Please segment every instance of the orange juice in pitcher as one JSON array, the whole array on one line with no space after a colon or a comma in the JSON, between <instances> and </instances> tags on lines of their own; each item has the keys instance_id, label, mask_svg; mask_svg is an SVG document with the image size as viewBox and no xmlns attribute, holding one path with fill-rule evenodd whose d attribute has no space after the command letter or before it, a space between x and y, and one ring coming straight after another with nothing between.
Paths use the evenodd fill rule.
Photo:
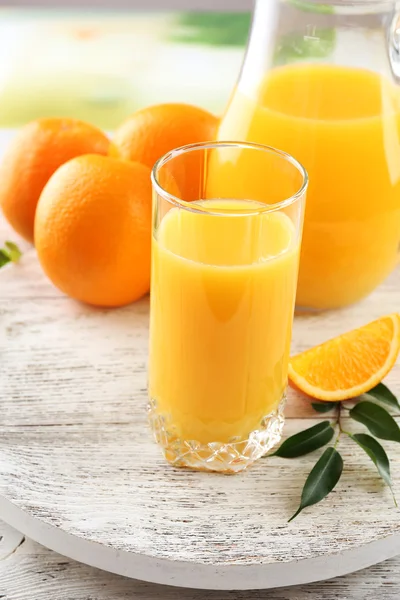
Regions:
<instances>
[{"instance_id":1,"label":"orange juice in pitcher","mask_svg":"<svg viewBox=\"0 0 400 600\"><path fill-rule=\"evenodd\" d=\"M310 180L305 217L296 305L303 309L319 310L340 307L357 301L368 294L385 279L397 264L400 239L400 93L398 83L400 68L396 47L398 18L394 10L395 2L298 1L258 0L247 53L242 73L219 129L218 139L246 140L271 145L290 153L302 163L308 172ZM268 187L268 181L259 181L260 185Z\"/></svg>"}]
</instances>

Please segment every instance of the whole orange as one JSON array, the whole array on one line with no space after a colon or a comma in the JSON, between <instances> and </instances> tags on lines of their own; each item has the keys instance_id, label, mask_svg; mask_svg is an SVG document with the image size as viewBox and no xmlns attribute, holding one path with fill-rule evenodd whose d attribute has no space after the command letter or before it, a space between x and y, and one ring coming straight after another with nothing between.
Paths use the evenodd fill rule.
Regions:
<instances>
[{"instance_id":1,"label":"whole orange","mask_svg":"<svg viewBox=\"0 0 400 600\"><path fill-rule=\"evenodd\" d=\"M177 147L193 143L214 140L219 121L216 116L198 107L186 104L171 103L150 106L140 110L131 115L116 131L110 151L111 155L140 162L152 168L154 164L161 156Z\"/></svg>"},{"instance_id":2,"label":"whole orange","mask_svg":"<svg viewBox=\"0 0 400 600\"><path fill-rule=\"evenodd\" d=\"M0 167L0 205L6 218L17 233L28 241L33 243L34 231L34 220L37 203L42 190L49 179L59 166L74 157L89 153L107 155L110 143L102 131L91 125L79 120L68 118L42 118L31 122L21 129L6 152Z\"/></svg>"},{"instance_id":3,"label":"whole orange","mask_svg":"<svg viewBox=\"0 0 400 600\"><path fill-rule=\"evenodd\" d=\"M35 243L39 260L44 270L54 285L71 297L90 304L101 306L119 306L133 302L148 292L150 279L151 215L151 193L150 170L141 164L98 155L86 155L68 161L54 173L44 188L37 206L35 225Z\"/></svg>"}]
</instances>

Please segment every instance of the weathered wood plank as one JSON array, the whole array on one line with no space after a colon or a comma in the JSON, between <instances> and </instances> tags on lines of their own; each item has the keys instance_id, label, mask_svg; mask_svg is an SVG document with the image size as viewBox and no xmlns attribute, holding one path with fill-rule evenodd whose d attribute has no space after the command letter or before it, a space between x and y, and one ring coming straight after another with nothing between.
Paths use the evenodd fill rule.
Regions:
<instances>
[{"instance_id":1,"label":"weathered wood plank","mask_svg":"<svg viewBox=\"0 0 400 600\"><path fill-rule=\"evenodd\" d=\"M378 600L398 600L400 587L400 558L390 560L362 571L350 575L319 583L272 590L235 592L193 590L154 585L113 575L67 559L28 539L14 554L4 561L0 561L0 595L5 596L6 600L71 600L203 600L271 600Z\"/></svg>"},{"instance_id":2,"label":"weathered wood plank","mask_svg":"<svg viewBox=\"0 0 400 600\"><path fill-rule=\"evenodd\" d=\"M389 490L383 486L368 458L346 438L341 441L340 446L347 467L338 488L320 506L306 511L293 523L287 525L287 519L295 510L305 477L316 458L308 456L292 461L272 457L260 461L246 473L233 477L195 473L166 467L157 447L149 439L143 413L136 411L137 425L106 424L36 427L2 427L0 441L0 493L23 510L74 535L122 550L177 561L186 561L217 565L240 565L263 564L335 554L385 537L400 531L399 512L394 506ZM400 482L400 457L395 443L387 443L396 489ZM286 430L288 435L314 421L289 420ZM345 428L360 428L344 419Z\"/></svg>"},{"instance_id":3,"label":"weathered wood plank","mask_svg":"<svg viewBox=\"0 0 400 600\"><path fill-rule=\"evenodd\" d=\"M224 569L252 568L262 577L262 567L276 569L287 563L289 572L302 560L335 561L345 573L349 554L400 535L399 511L394 508L389 490L382 485L366 455L345 438L340 443L347 467L338 488L321 505L306 511L290 525L286 521L296 508L304 480L318 454L293 461L271 458L259 462L247 472L231 478L168 468L148 433L145 415L148 313L148 299L118 310L101 310L82 305L64 297L44 278L33 251L28 252L19 265L3 268L0 275L0 504L21 526L33 528L39 538L44 527L56 527L46 538L50 546L61 531L79 544L90 542L93 548L111 549L114 559L139 556L155 565L145 574L149 579L153 570L168 577L174 565L189 565L190 569L211 567L208 573L225 573ZM376 293L359 305L338 312L296 317L292 349L294 353L382 315L399 309L400 269ZM312 412L308 401L290 391L285 436L327 417ZM388 443L395 489L400 487L400 458L397 445ZM387 379L391 388L400 394L400 368L398 364ZM359 564L367 564L386 556L381 549ZM84 544L79 559L94 562L93 555ZM318 571L308 572L309 580L318 577Z\"/></svg>"},{"instance_id":4,"label":"weathered wood plank","mask_svg":"<svg viewBox=\"0 0 400 600\"><path fill-rule=\"evenodd\" d=\"M25 539L22 534L5 523L0 520L0 565L2 560L8 557L19 548ZM0 572L1 574L1 567Z\"/></svg>"},{"instance_id":5,"label":"weathered wood plank","mask_svg":"<svg viewBox=\"0 0 400 600\"><path fill-rule=\"evenodd\" d=\"M30 252L19 265L4 268L0 278L1 301L0 308L0 375L2 383L0 394L3 410L4 423L79 423L88 416L95 421L126 422L131 421L131 411L125 409L133 402L143 404L146 398L147 366L148 299L118 310L101 310L79 304L61 295L46 279L40 270L34 252ZM391 312L399 308L400 269L394 273L385 286L386 303L382 300L383 292L379 291L360 305L343 310L338 317L334 312L321 315L300 316L295 319L293 342L293 352L297 352L374 318L385 312ZM289 399L286 418L318 418L305 398L289 389ZM387 384L400 393L400 363L388 375ZM67 394L68 404L64 403Z\"/></svg>"}]
</instances>

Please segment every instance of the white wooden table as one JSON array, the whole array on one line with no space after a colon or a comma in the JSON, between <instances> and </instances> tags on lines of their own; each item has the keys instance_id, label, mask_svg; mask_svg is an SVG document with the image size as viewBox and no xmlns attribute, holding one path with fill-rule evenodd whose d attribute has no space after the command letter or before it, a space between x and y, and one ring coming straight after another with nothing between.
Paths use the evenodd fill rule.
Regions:
<instances>
[{"instance_id":1,"label":"white wooden table","mask_svg":"<svg viewBox=\"0 0 400 600\"><path fill-rule=\"evenodd\" d=\"M287 600L377 600L398 600L400 593L400 558L392 559L363 571L325 582L273 590L247 592L219 592L187 590L159 586L119 577L84 565L65 558L24 537L8 526L0 522L0 597L9 600L101 600L117 600L125 598L137 598L141 600L151 600L157 598L168 600L199 600L207 597L213 600L240 600L244 599ZM0 245L6 238L18 241L0 216ZM29 253L29 247L22 242L21 246ZM12 299L8 281L7 296ZM368 496L364 496L364 501L368 503ZM2 278L0 270L0 291ZM7 136L3 136L4 143Z\"/></svg>"}]
</instances>

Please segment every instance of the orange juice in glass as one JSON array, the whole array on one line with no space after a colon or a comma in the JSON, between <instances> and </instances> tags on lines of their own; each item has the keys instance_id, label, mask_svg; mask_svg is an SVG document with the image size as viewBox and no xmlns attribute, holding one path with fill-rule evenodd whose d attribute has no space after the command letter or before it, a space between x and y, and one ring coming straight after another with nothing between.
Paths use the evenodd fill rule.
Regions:
<instances>
[{"instance_id":1,"label":"orange juice in glass","mask_svg":"<svg viewBox=\"0 0 400 600\"><path fill-rule=\"evenodd\" d=\"M152 176L154 188L149 377L149 413L152 429L168 460L175 465L224 472L238 472L260 457L279 441L283 424L283 411L287 374L307 176L300 164L288 155L263 146L237 143L207 143L184 147L168 154L155 165ZM255 184L261 177L270 179L262 194ZM244 179L233 181L230 176L233 164L237 174L243 171Z\"/></svg>"}]
</instances>

